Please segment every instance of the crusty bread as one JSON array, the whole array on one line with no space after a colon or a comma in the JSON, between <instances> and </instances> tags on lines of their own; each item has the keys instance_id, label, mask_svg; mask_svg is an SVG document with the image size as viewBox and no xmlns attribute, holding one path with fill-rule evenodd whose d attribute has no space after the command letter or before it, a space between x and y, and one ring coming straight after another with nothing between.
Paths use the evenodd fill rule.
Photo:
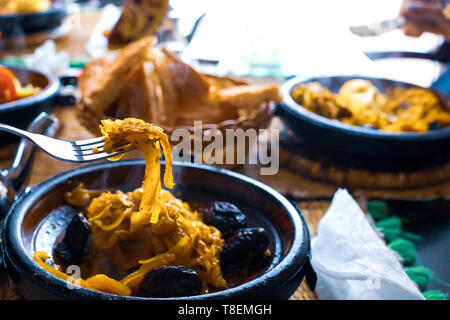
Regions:
<instances>
[{"instance_id":1,"label":"crusty bread","mask_svg":"<svg viewBox=\"0 0 450 320\"><path fill-rule=\"evenodd\" d=\"M156 41L156 37L150 36L131 44L118 52L117 57L110 62L102 58L102 62L98 61L93 61L86 66L80 78L80 85L82 96L83 104L94 113L102 113L110 107L118 98L126 82L125 80L131 69L148 55L148 51L153 47Z\"/></svg>"},{"instance_id":2,"label":"crusty bread","mask_svg":"<svg viewBox=\"0 0 450 320\"><path fill-rule=\"evenodd\" d=\"M177 55L164 49L163 47L162 52L166 55L167 67L170 73L174 88L177 93L177 105L180 107L188 107L206 102L210 99L210 84L207 78L202 74L198 72L190 66L182 61Z\"/></svg>"},{"instance_id":3,"label":"crusty bread","mask_svg":"<svg viewBox=\"0 0 450 320\"><path fill-rule=\"evenodd\" d=\"M248 108L252 109L260 106L262 102L267 101L273 101L279 103L281 102L281 97L279 93L279 87L272 85L253 85L249 86L236 86L219 90L218 89L217 94L219 101L238 107L243 108Z\"/></svg>"},{"instance_id":4,"label":"crusty bread","mask_svg":"<svg viewBox=\"0 0 450 320\"><path fill-rule=\"evenodd\" d=\"M89 111L90 117L96 113L95 119L136 117L165 127L190 126L197 120L201 120L204 124L215 124L230 120L249 117L264 104L273 101L280 102L278 86L251 86L244 82L228 78L207 76L197 71L183 61L175 54L164 49L152 48L155 39L149 37L131 44L119 51L116 57L110 61L103 59L92 62L86 68L80 80L80 85L82 93L82 108Z\"/></svg>"},{"instance_id":5,"label":"crusty bread","mask_svg":"<svg viewBox=\"0 0 450 320\"><path fill-rule=\"evenodd\" d=\"M150 91L151 102L150 107L151 118L154 123L161 123L166 124L167 114L164 103L163 93L159 77L156 71L155 63L148 61L144 63L146 71L148 84Z\"/></svg>"},{"instance_id":6,"label":"crusty bread","mask_svg":"<svg viewBox=\"0 0 450 320\"><path fill-rule=\"evenodd\" d=\"M148 77L145 66L144 67L145 62L139 62L130 72L126 79L125 85L120 94L116 107L113 112L116 117L120 119L126 118L129 115L141 119L151 119L151 115L150 110L152 101L148 82Z\"/></svg>"},{"instance_id":7,"label":"crusty bread","mask_svg":"<svg viewBox=\"0 0 450 320\"><path fill-rule=\"evenodd\" d=\"M92 101L91 97L95 95L98 90L99 83L101 82L107 69L108 61L104 59L98 59L90 62L85 66L80 77L78 81L79 86L82 96L83 103L87 105L91 105Z\"/></svg>"},{"instance_id":8,"label":"crusty bread","mask_svg":"<svg viewBox=\"0 0 450 320\"><path fill-rule=\"evenodd\" d=\"M166 115L164 124L168 126L172 126L175 121L175 117L171 116L176 113L177 97L177 93L174 86L174 82L171 75L170 71L168 67L168 59L166 55L162 52L158 50L154 50L152 57L156 70L159 80L162 92L162 97Z\"/></svg>"}]
</instances>

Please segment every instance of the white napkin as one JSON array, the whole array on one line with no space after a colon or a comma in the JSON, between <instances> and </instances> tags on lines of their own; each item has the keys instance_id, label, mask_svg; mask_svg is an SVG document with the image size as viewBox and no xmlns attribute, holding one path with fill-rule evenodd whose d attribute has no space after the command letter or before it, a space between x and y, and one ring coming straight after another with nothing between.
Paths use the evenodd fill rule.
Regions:
<instances>
[{"instance_id":1,"label":"white napkin","mask_svg":"<svg viewBox=\"0 0 450 320\"><path fill-rule=\"evenodd\" d=\"M52 40L46 40L42 45L35 49L34 53L24 57L24 60L26 67L35 70L40 71L44 73L53 75L57 77L62 75L66 72L70 65L70 55L66 50L58 51L55 42Z\"/></svg>"},{"instance_id":2,"label":"white napkin","mask_svg":"<svg viewBox=\"0 0 450 320\"><path fill-rule=\"evenodd\" d=\"M339 189L335 194L329 209L319 222L317 234L312 240L312 265L317 274L318 279L316 291L320 299L359 299L370 300L379 299L387 300L391 299L424 300L423 296L415 284L403 270L401 265L394 254L379 237L371 226L358 204L345 189Z\"/></svg>"}]
</instances>

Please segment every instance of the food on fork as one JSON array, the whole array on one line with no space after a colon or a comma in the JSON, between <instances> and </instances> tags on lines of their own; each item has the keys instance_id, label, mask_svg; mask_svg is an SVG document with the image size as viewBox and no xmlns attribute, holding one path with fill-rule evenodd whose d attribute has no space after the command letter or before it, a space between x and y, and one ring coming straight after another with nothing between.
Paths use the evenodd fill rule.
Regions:
<instances>
[{"instance_id":1,"label":"food on fork","mask_svg":"<svg viewBox=\"0 0 450 320\"><path fill-rule=\"evenodd\" d=\"M166 188L173 189L173 182L171 148L168 139L161 128L134 118L128 118L123 120L103 120L100 128L105 140L104 150L111 153L124 148L136 148L145 154L145 177L142 187L126 193L119 190L98 192L87 190L82 183L64 196L69 204L83 208L84 213L74 216L64 232L62 239L55 244L53 250L53 262L47 252L35 252L34 259L43 268L52 274L67 281L73 281L62 269L75 263L81 266L82 277L77 284L86 288L124 296L132 295L150 297L171 297L195 295L226 289L231 285L224 278L221 270L236 269L243 273L250 264L257 264L266 259L269 239L264 228L248 226L243 213L233 204L222 202L216 202L201 211L193 210L189 204L178 199L167 190L162 189L160 177L161 172L160 161L162 147L166 162L163 181ZM247 258L240 259L244 251ZM121 156L115 156L113 160L118 160Z\"/></svg>"},{"instance_id":2,"label":"food on fork","mask_svg":"<svg viewBox=\"0 0 450 320\"><path fill-rule=\"evenodd\" d=\"M30 83L23 86L13 73L13 72L4 66L0 66L0 104L15 101L19 99L28 97L40 92L41 88L33 87Z\"/></svg>"}]
</instances>

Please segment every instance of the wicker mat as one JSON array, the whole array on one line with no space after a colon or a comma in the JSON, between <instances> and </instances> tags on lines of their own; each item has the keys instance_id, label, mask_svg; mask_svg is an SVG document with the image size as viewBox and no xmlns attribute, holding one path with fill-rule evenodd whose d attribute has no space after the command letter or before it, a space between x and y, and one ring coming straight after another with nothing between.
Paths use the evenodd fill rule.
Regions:
<instances>
[{"instance_id":1,"label":"wicker mat","mask_svg":"<svg viewBox=\"0 0 450 320\"><path fill-rule=\"evenodd\" d=\"M321 218L327 210L330 204L330 200L322 200L318 201L305 201L297 202L298 207L302 212L307 222L311 237L315 235L317 230L318 224ZM291 298L293 300L318 300L317 296L308 286L305 279L301 285L293 295Z\"/></svg>"}]
</instances>

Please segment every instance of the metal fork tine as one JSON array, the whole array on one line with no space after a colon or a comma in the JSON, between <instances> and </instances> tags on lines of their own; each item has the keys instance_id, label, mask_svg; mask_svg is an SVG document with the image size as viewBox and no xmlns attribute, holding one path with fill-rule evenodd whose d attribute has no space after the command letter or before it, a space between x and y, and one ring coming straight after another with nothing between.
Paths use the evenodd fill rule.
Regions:
<instances>
[{"instance_id":1,"label":"metal fork tine","mask_svg":"<svg viewBox=\"0 0 450 320\"><path fill-rule=\"evenodd\" d=\"M98 152L94 152L93 150L74 150L74 152L76 155L85 156L98 154L103 153L107 154L107 153L103 151L103 147L99 147L101 148L98 148Z\"/></svg>"},{"instance_id":2,"label":"metal fork tine","mask_svg":"<svg viewBox=\"0 0 450 320\"><path fill-rule=\"evenodd\" d=\"M73 145L73 149L76 151L88 151L94 149L92 148L97 148L104 147L104 142L99 142L99 143L88 145L80 145L82 146L77 145Z\"/></svg>"},{"instance_id":3,"label":"metal fork tine","mask_svg":"<svg viewBox=\"0 0 450 320\"><path fill-rule=\"evenodd\" d=\"M104 137L97 137L97 138L82 140L72 141L72 142L74 146L85 146L94 144L105 141L104 140Z\"/></svg>"},{"instance_id":4,"label":"metal fork tine","mask_svg":"<svg viewBox=\"0 0 450 320\"><path fill-rule=\"evenodd\" d=\"M74 141L62 140L48 137L44 135L32 133L7 125L0 123L0 131L4 131L15 134L22 137L27 138L49 155L54 158L63 161L80 163L81 162L86 162L99 160L111 157L134 150L127 145L127 148L111 154L104 152L104 137L99 137L90 139ZM154 142L160 139L153 139ZM92 151L96 147L96 152Z\"/></svg>"},{"instance_id":5,"label":"metal fork tine","mask_svg":"<svg viewBox=\"0 0 450 320\"><path fill-rule=\"evenodd\" d=\"M94 161L108 158L121 154L128 152L130 150L122 150L124 151L115 152L111 154L103 152L95 154L85 155L83 155L83 161L87 162L92 161Z\"/></svg>"}]
</instances>

